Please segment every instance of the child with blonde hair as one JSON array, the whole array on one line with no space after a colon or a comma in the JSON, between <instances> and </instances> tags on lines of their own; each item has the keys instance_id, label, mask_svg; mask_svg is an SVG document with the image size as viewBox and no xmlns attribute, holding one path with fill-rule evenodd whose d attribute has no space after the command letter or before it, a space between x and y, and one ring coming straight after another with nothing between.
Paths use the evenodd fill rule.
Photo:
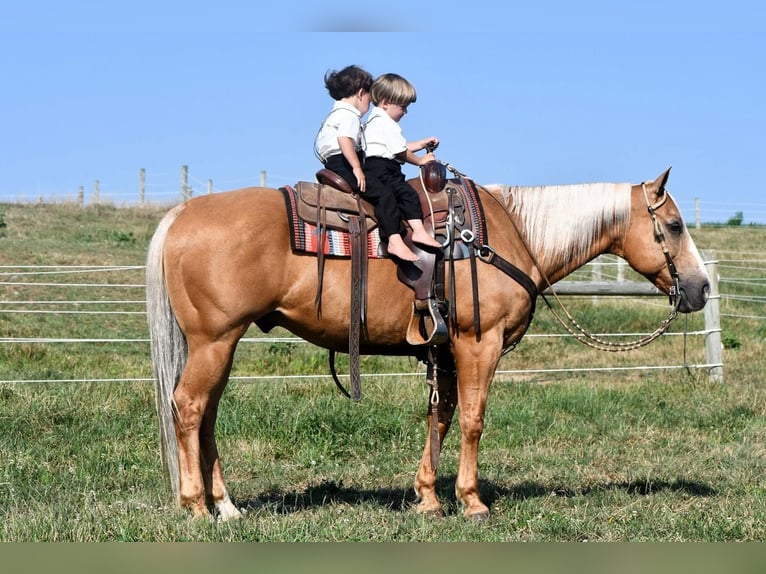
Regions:
<instances>
[{"instance_id":1,"label":"child with blonde hair","mask_svg":"<svg viewBox=\"0 0 766 574\"><path fill-rule=\"evenodd\" d=\"M439 139L433 136L409 142L404 137L399 122L406 113L408 106L416 101L416 90L406 79L396 74L382 74L373 82L370 92L374 106L364 126L364 138L366 142L366 151L363 167L366 185L363 198L373 204L379 227L381 240L387 242L388 253L404 261L418 261L418 257L403 241L404 226L402 220L406 221L412 230L412 241L427 248L435 249L442 246L424 229L422 208L416 191L406 180L401 166L405 163L419 166L435 159L431 151L439 145ZM428 153L417 157L416 152L429 148Z\"/></svg>"}]
</instances>

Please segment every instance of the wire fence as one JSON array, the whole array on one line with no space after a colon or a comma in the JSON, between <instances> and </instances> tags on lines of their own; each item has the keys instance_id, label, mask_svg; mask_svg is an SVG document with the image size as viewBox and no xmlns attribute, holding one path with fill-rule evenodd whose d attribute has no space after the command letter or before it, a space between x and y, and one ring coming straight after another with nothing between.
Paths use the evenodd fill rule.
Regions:
<instances>
[{"instance_id":1,"label":"wire fence","mask_svg":"<svg viewBox=\"0 0 766 574\"><path fill-rule=\"evenodd\" d=\"M195 176L186 165L182 165L179 172L152 172L148 178L145 169L141 168L136 179L136 187L132 189L103 185L98 179L87 189L82 185L76 190L55 190L44 193L30 194L20 194L2 199L12 203L58 203L75 202L85 205L104 203L120 205L139 205L148 204L173 205L194 196L253 186L279 187L286 185L295 185L299 180L313 180L313 174L300 175L278 174L264 170L234 179L215 181ZM688 199L677 193L676 203L690 225L766 225L766 203L736 203L728 201L702 201L698 198Z\"/></svg>"},{"instance_id":2,"label":"wire fence","mask_svg":"<svg viewBox=\"0 0 766 574\"><path fill-rule=\"evenodd\" d=\"M93 371L85 373L66 373L59 369L44 376L0 375L0 383L105 382L152 381L148 331L146 327L144 291L144 267L135 265L74 266L36 265L0 265L0 346L18 348L40 347L63 346L70 354L83 353L94 355ZM721 321L750 321L761 323L766 319L766 258L761 254L719 253ZM661 365L644 363L630 364L614 361L602 366L589 362L585 365L561 365L554 368L509 369L502 363L496 374L500 376L526 376L539 374L668 370L715 367L703 359L689 362L685 356L681 363ZM610 281L617 283L625 280L626 268L623 260L610 256L603 256L570 276L573 280ZM141 354L145 371L130 377L115 378L99 375L98 368L110 357ZM241 345L309 345L295 336L251 336L249 332L241 341ZM329 374L323 375L294 373L275 375L232 375L231 380L272 380L329 378ZM566 333L531 329L524 341L544 341L553 345L572 336ZM707 336L707 330L698 321L677 332L665 333L666 338L684 338L684 356L688 338ZM403 377L420 376L425 372L418 367L415 372L388 372L365 375L372 377ZM638 301L655 312L668 307L656 297L642 297ZM598 333L599 337L640 337L647 333ZM100 359L83 346L104 346ZM582 298L596 305L605 298L600 295Z\"/></svg>"}]
</instances>

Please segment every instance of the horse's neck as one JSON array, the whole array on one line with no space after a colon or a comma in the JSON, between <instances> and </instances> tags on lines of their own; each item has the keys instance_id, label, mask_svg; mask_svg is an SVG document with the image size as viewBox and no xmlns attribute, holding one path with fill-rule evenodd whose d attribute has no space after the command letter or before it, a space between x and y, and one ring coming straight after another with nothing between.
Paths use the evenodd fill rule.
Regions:
<instances>
[{"instance_id":1,"label":"horse's neck","mask_svg":"<svg viewBox=\"0 0 766 574\"><path fill-rule=\"evenodd\" d=\"M631 184L594 183L590 184L524 187L504 186L487 186L494 195L501 198L509 214L516 223L517 228L543 271L552 282L558 280L609 249L615 240L625 234L630 219Z\"/></svg>"}]
</instances>

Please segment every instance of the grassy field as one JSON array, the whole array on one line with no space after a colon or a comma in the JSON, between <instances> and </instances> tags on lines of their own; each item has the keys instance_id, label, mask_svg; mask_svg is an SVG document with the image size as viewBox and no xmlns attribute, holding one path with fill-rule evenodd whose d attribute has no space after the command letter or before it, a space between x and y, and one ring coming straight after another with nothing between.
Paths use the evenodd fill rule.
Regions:
<instances>
[{"instance_id":1,"label":"grassy field","mask_svg":"<svg viewBox=\"0 0 766 574\"><path fill-rule=\"evenodd\" d=\"M342 398L328 377L308 380L279 379L283 375L327 373L326 353L309 345L277 342L239 346L234 376L274 375L266 382L233 379L223 397L218 424L219 444L230 489L246 518L233 524L193 519L170 503L160 470L153 392L147 343L49 344L22 342L0 344L0 381L37 381L0 384L0 541L701 541L766 540L764 465L766 452L765 321L753 317L766 315L753 299L762 273L740 262L766 253L765 227L705 227L692 231L699 248L714 250L721 261L722 291L738 297L724 299L725 384L710 383L705 370L674 369L498 375L491 392L480 456L481 490L493 518L478 525L462 518L453 493L460 429L455 425L445 444L438 486L447 516L439 521L414 514L412 484L424 441L426 390L422 377L366 376L360 405ZM0 205L0 265L143 265L149 239L164 209L60 205ZM703 363L702 341L667 336L639 352L616 355L594 352L572 341L528 338L502 361L501 370L570 366ZM146 338L144 315L109 315L0 313L1 337ZM571 311L595 332L652 330L668 313L664 301L584 300L571 300ZM22 267L3 275L2 301L111 299L111 292L87 287L25 286ZM368 358L361 365L365 374L418 371L422 367L408 358ZM542 304L530 334L563 332ZM141 269L110 273L110 282L131 284L142 281ZM673 332L702 329L701 313L674 322ZM86 284L85 272L68 281ZM142 290L128 291L131 298L143 299ZM125 382L98 382L103 378L121 378Z\"/></svg>"}]
</instances>

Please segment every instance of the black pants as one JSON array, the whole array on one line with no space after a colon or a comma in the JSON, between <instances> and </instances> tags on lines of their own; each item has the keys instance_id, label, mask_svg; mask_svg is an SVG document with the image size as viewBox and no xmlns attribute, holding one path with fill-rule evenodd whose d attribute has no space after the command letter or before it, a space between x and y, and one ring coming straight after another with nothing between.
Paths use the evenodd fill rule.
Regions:
<instances>
[{"instance_id":1,"label":"black pants","mask_svg":"<svg viewBox=\"0 0 766 574\"><path fill-rule=\"evenodd\" d=\"M324 167L335 173L347 181L353 190L358 193L359 189L357 184L356 177L353 173L353 169L342 153L340 153L327 158ZM360 163L364 160L360 153Z\"/></svg>"},{"instance_id":2,"label":"black pants","mask_svg":"<svg viewBox=\"0 0 766 574\"><path fill-rule=\"evenodd\" d=\"M378 222L381 240L387 240L391 235L402 233L405 229L402 220L423 219L423 213L419 198L416 191L406 180L401 168L401 164L394 160L377 157L367 157L364 163L364 170L366 182L366 190L361 197L374 205L376 218Z\"/></svg>"}]
</instances>

